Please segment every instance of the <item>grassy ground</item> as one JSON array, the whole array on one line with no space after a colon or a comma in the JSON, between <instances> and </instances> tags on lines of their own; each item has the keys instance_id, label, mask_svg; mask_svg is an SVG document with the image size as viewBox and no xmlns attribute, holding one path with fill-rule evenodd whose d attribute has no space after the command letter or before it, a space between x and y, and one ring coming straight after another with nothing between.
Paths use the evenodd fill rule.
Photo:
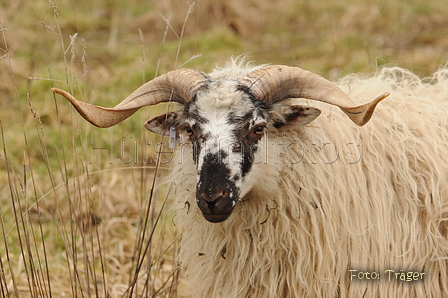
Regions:
<instances>
[{"instance_id":1,"label":"grassy ground","mask_svg":"<svg viewBox=\"0 0 448 298\"><path fill-rule=\"evenodd\" d=\"M188 295L188 283L180 278L175 261L178 233L172 221L173 212L169 210L170 187L159 184L166 174L171 153L164 147L160 167L156 166L156 151L161 140L143 131L142 122L164 110L160 107L143 110L113 129L97 129L84 122L62 98L53 96L49 89L54 86L74 91L77 97L106 106L113 106L144 82L157 75L182 66L210 72L216 64L222 64L231 56L246 54L256 62L300 66L334 80L350 72L372 73L382 65L398 65L412 70L422 76L429 75L448 60L448 5L445 0L422 1L389 0L311 1L305 0L243 1L205 0L189 3L184 0L158 1L116 0L50 2L46 1L0 0L0 254L0 292L3 297L175 297Z\"/></svg>"}]
</instances>

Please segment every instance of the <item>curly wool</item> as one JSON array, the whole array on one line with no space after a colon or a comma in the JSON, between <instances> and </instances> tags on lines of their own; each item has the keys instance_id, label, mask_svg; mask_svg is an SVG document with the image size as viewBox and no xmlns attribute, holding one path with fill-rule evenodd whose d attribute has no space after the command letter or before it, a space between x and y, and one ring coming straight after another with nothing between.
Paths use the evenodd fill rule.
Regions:
<instances>
[{"instance_id":1,"label":"curly wool","mask_svg":"<svg viewBox=\"0 0 448 298\"><path fill-rule=\"evenodd\" d=\"M363 127L357 127L338 109L315 101L304 101L321 109L324 113L308 126L289 131L270 128L252 170L257 177L256 187L239 202L230 218L219 224L206 222L195 202L196 172L187 146L183 146L182 162L176 164L169 179L177 186L174 205L176 223L183 231L179 259L186 271L193 297L401 297L448 297L448 68L441 69L430 79L422 80L410 72L399 68L384 68L371 78L350 75L336 83L356 102L368 101L386 90L392 94L379 105L370 123ZM395 275L389 280L385 270L424 273L423 280L408 282L395 279ZM350 270L379 273L380 279L371 280L352 278Z\"/></svg>"}]
</instances>

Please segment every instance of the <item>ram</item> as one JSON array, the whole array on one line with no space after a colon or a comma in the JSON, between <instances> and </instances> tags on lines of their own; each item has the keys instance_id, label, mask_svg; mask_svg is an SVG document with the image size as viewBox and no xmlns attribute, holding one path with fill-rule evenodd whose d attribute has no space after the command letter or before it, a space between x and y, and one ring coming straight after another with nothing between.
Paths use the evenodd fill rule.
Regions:
<instances>
[{"instance_id":1,"label":"ram","mask_svg":"<svg viewBox=\"0 0 448 298\"><path fill-rule=\"evenodd\" d=\"M374 77L366 78L351 75L335 84L313 73L294 67L274 65L253 66L234 62L209 74L190 69L175 70L144 84L114 108L103 108L79 101L65 91L54 88L53 91L66 97L86 120L99 127L109 127L122 121L142 107L170 101L181 103L182 108L148 120L145 125L148 130L176 138L183 136L184 143L178 146L178 160L172 163L174 168L168 179L177 186L173 202L176 223L183 231L179 260L186 270L193 297L448 297L448 69L440 69L430 81L423 81L408 71L398 68L383 68ZM357 105L351 99L362 102L384 92L373 101Z\"/></svg>"}]
</instances>

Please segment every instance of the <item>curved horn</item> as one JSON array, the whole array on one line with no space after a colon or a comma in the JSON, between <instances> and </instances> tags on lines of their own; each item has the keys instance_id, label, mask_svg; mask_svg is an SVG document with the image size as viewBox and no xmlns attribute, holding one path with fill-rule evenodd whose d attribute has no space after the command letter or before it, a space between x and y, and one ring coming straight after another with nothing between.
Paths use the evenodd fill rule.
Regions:
<instances>
[{"instance_id":1,"label":"curved horn","mask_svg":"<svg viewBox=\"0 0 448 298\"><path fill-rule=\"evenodd\" d=\"M371 117L377 104L389 95L389 93L382 94L372 101L366 104L358 106L338 87L333 83L318 75L297 67L293 67L277 65L263 67L248 74L246 78L242 79L241 83L250 89L253 95L260 100L271 103L275 103L290 98L303 98L321 101L327 103L338 106L355 124L361 126L367 123Z\"/></svg>"},{"instance_id":2,"label":"curved horn","mask_svg":"<svg viewBox=\"0 0 448 298\"><path fill-rule=\"evenodd\" d=\"M93 125L104 128L112 126L126 119L142 107L157 104L163 102L173 101L185 104L191 101L196 91L205 85L209 80L208 76L196 70L190 69L179 69L160 76L146 83L140 87L113 108L105 108L77 100L69 93L63 90L56 88L50 90L67 98L80 114Z\"/></svg>"}]
</instances>

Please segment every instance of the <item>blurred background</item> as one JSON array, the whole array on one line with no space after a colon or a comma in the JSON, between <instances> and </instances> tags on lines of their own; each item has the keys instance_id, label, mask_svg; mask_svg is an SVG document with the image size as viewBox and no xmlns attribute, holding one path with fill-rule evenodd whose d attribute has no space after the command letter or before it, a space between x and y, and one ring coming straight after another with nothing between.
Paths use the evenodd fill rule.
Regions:
<instances>
[{"instance_id":1,"label":"blurred background","mask_svg":"<svg viewBox=\"0 0 448 298\"><path fill-rule=\"evenodd\" d=\"M175 226L168 199L175 195L169 186L160 183L166 175L172 155L163 140L142 130L144 121L163 112L165 107L146 108L114 128L98 129L84 122L63 98L54 96L49 89L54 86L71 91L80 99L109 107L114 106L144 82L176 68L187 67L209 72L217 65L223 65L231 56L247 55L248 59L257 63L284 64L304 68L333 80L351 73L370 75L385 66L398 66L409 69L422 77L429 76L448 61L448 2L444 0L338 0L328 1L292 0L201 0L197 1L173 0L138 1L134 0L66 0L54 1L0 0L0 207L1 211L0 250L0 292L3 297L180 297L188 296L188 281L183 278L175 259L180 228Z\"/></svg>"}]
</instances>

